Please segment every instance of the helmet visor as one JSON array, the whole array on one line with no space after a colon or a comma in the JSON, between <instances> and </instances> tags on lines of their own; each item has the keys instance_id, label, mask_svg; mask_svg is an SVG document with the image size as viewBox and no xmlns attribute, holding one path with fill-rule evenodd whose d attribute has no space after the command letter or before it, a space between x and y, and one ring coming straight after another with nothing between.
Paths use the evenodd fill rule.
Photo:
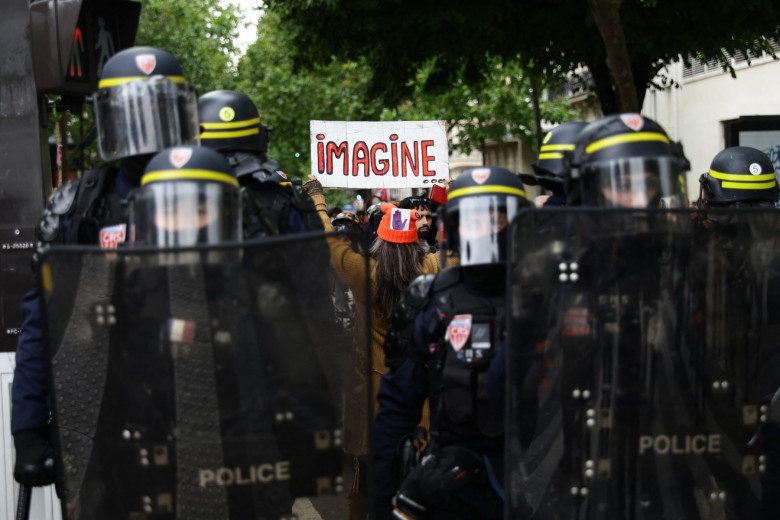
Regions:
<instances>
[{"instance_id":1,"label":"helmet visor","mask_svg":"<svg viewBox=\"0 0 780 520\"><path fill-rule=\"evenodd\" d=\"M616 159L589 164L586 179L593 179L596 198L601 200L603 205L609 207L642 208L675 207L687 207L680 173L674 158L665 156L657 157L639 157Z\"/></svg>"},{"instance_id":2,"label":"helmet visor","mask_svg":"<svg viewBox=\"0 0 780 520\"><path fill-rule=\"evenodd\" d=\"M152 245L163 248L186 247L204 244L215 244L239 240L241 233L241 218L237 189L230 185L216 182L182 181L173 182L157 182L144 185L136 193L131 204L131 241L137 244Z\"/></svg>"},{"instance_id":3,"label":"helmet visor","mask_svg":"<svg viewBox=\"0 0 780 520\"><path fill-rule=\"evenodd\" d=\"M98 131L100 155L104 160L109 161L125 157L155 153L169 147L185 144L199 144L199 132L196 90L190 83L176 83L161 76L138 80L98 90L94 98L94 108Z\"/></svg>"},{"instance_id":4,"label":"helmet visor","mask_svg":"<svg viewBox=\"0 0 780 520\"><path fill-rule=\"evenodd\" d=\"M505 260L506 254L507 227L518 211L519 203L518 198L499 195L482 195L463 198L459 201L457 215L457 247L461 265L471 265L493 263Z\"/></svg>"}]
</instances>

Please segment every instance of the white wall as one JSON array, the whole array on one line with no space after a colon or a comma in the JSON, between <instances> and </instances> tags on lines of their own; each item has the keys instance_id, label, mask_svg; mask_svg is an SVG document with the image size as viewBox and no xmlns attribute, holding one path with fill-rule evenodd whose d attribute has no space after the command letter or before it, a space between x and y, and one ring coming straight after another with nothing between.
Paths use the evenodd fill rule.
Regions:
<instances>
[{"instance_id":1,"label":"white wall","mask_svg":"<svg viewBox=\"0 0 780 520\"><path fill-rule=\"evenodd\" d=\"M670 65L669 72L683 87L679 89L669 88L662 91L648 90L644 101L643 114L655 120L666 129L671 138L682 141L686 155L691 163L691 170L688 175L689 198L694 199L698 196L698 177L709 169L712 158L725 147L723 122L746 116L780 115L780 62L765 58L756 61L749 67L744 65L737 67L737 79L725 72L713 72L707 75L683 80L683 67L681 63Z\"/></svg>"},{"instance_id":2,"label":"white wall","mask_svg":"<svg viewBox=\"0 0 780 520\"><path fill-rule=\"evenodd\" d=\"M10 415L11 403L10 394L14 368L14 353L0 352L0 497L0 520L12 520L16 518L16 510L19 487L13 478L14 453L13 442L10 426ZM29 520L61 520L60 504L54 491L54 485L43 488L38 487L33 489Z\"/></svg>"}]
</instances>

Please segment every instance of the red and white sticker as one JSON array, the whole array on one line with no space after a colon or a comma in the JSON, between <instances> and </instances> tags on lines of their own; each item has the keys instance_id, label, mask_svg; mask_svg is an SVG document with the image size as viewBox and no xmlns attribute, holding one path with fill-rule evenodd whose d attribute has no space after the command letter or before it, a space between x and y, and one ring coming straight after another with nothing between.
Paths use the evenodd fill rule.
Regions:
<instances>
[{"instance_id":1,"label":"red and white sticker","mask_svg":"<svg viewBox=\"0 0 780 520\"><path fill-rule=\"evenodd\" d=\"M280 170L277 170L276 172L278 175L286 180L288 179L288 178L287 174Z\"/></svg>"},{"instance_id":2,"label":"red and white sticker","mask_svg":"<svg viewBox=\"0 0 780 520\"><path fill-rule=\"evenodd\" d=\"M469 337L471 331L472 315L469 314L465 315L456 315L452 320L448 326L447 333L450 343L456 352L460 350L465 344Z\"/></svg>"},{"instance_id":3,"label":"red and white sticker","mask_svg":"<svg viewBox=\"0 0 780 520\"><path fill-rule=\"evenodd\" d=\"M483 184L487 180L490 175L490 168L477 168L472 171L472 176L473 180L479 184Z\"/></svg>"},{"instance_id":4,"label":"red and white sticker","mask_svg":"<svg viewBox=\"0 0 780 520\"><path fill-rule=\"evenodd\" d=\"M588 318L589 317L587 309L571 309L562 315L562 322L561 335L564 337L571 337L584 336L590 334L590 326Z\"/></svg>"},{"instance_id":5,"label":"red and white sticker","mask_svg":"<svg viewBox=\"0 0 780 520\"><path fill-rule=\"evenodd\" d=\"M189 148L180 147L172 149L169 153L169 159L175 168L180 168L186 164L190 159L192 155L192 150L193 149Z\"/></svg>"},{"instance_id":6,"label":"red and white sticker","mask_svg":"<svg viewBox=\"0 0 780 520\"><path fill-rule=\"evenodd\" d=\"M625 114L621 114L620 117L624 124L630 128L635 131L639 131L643 127L644 123L644 118L640 114L634 113L629 113Z\"/></svg>"},{"instance_id":7,"label":"red and white sticker","mask_svg":"<svg viewBox=\"0 0 780 520\"><path fill-rule=\"evenodd\" d=\"M137 66L143 73L147 75L151 74L154 70L156 66L156 56L153 54L140 54L135 57L135 62Z\"/></svg>"},{"instance_id":8,"label":"red and white sticker","mask_svg":"<svg viewBox=\"0 0 780 520\"><path fill-rule=\"evenodd\" d=\"M116 249L119 243L124 243L126 239L126 224L117 224L112 226L108 226L101 229L99 234L100 244L103 249Z\"/></svg>"}]
</instances>

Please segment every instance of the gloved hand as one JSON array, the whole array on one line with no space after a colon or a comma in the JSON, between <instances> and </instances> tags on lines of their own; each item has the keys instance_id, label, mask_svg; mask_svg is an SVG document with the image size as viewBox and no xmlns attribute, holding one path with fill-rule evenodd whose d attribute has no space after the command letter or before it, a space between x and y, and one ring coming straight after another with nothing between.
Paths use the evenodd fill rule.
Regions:
<instances>
[{"instance_id":1,"label":"gloved hand","mask_svg":"<svg viewBox=\"0 0 780 520\"><path fill-rule=\"evenodd\" d=\"M303 185L303 190L310 196L317 195L321 195L324 193L322 184L313 175L309 175L309 181Z\"/></svg>"},{"instance_id":2,"label":"gloved hand","mask_svg":"<svg viewBox=\"0 0 780 520\"><path fill-rule=\"evenodd\" d=\"M395 498L396 517L420 520L427 518L430 512L441 513L454 510L451 502L458 501L460 489L486 486L484 464L479 454L465 448L454 446L448 446L423 458L422 463L414 467L401 485ZM469 517L481 517L474 510ZM462 511L465 506L458 506Z\"/></svg>"},{"instance_id":3,"label":"gloved hand","mask_svg":"<svg viewBox=\"0 0 780 520\"><path fill-rule=\"evenodd\" d=\"M53 483L55 475L54 468L53 451L48 436L48 428L33 429L17 431L14 435L14 441L16 453L16 460L13 475L19 483L31 486L43 486Z\"/></svg>"}]
</instances>

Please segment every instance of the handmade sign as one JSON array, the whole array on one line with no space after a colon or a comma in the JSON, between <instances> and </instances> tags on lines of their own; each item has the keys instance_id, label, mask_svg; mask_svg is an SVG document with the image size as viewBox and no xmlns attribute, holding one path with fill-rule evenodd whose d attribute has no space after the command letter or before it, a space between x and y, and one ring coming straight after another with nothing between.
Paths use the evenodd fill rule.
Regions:
<instances>
[{"instance_id":1,"label":"handmade sign","mask_svg":"<svg viewBox=\"0 0 780 520\"><path fill-rule=\"evenodd\" d=\"M448 148L446 125L444 121L398 121L376 122L328 121L312 120L310 124L312 165L311 172L326 187L338 187L356 189L427 187L444 184L449 177Z\"/></svg>"}]
</instances>

